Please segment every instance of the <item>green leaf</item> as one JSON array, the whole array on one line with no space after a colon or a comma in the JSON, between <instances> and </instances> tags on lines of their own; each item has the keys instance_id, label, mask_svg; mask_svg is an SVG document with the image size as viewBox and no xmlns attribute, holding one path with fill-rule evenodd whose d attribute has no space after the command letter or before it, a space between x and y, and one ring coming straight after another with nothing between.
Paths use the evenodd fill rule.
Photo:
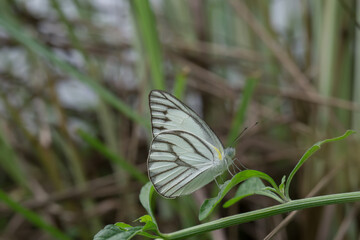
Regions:
<instances>
[{"instance_id":1,"label":"green leaf","mask_svg":"<svg viewBox=\"0 0 360 240\"><path fill-rule=\"evenodd\" d=\"M143 228L143 231L157 231L157 225L152 221L150 221L146 223Z\"/></svg>"},{"instance_id":2,"label":"green leaf","mask_svg":"<svg viewBox=\"0 0 360 240\"><path fill-rule=\"evenodd\" d=\"M258 177L263 179L267 181L273 186L276 191L278 191L278 188L272 178L266 174L255 170L246 170L241 172L240 172L234 176L231 180L226 181L225 183L220 186L220 190L217 196L216 197L205 200L201 207L200 206L199 219L200 221L204 220L214 209L226 194L236 185L241 182L253 177Z\"/></svg>"},{"instance_id":3,"label":"green leaf","mask_svg":"<svg viewBox=\"0 0 360 240\"><path fill-rule=\"evenodd\" d=\"M311 155L312 155L317 151L319 150L321 145L325 143L342 140L351 135L352 134L356 133L356 132L352 130L348 130L341 136L329 139L326 139L322 141L320 141L316 143L306 151L304 155L301 158L290 174L286 182L285 189L285 194L286 198L290 199L289 194L289 189L291 181L294 176L299 169Z\"/></svg>"},{"instance_id":4,"label":"green leaf","mask_svg":"<svg viewBox=\"0 0 360 240\"><path fill-rule=\"evenodd\" d=\"M94 240L114 240L131 239L134 235L139 235L150 238L158 238L159 231L153 214L151 206L151 202L152 196L154 192L154 188L150 182L149 182L143 186L141 190L139 198L142 205L150 215L145 215L134 221L139 221L146 224L143 226L132 227L131 225L121 222L119 222L114 225L108 225L102 230L95 235ZM157 234L155 235L144 231L153 231Z\"/></svg>"},{"instance_id":5,"label":"green leaf","mask_svg":"<svg viewBox=\"0 0 360 240\"><path fill-rule=\"evenodd\" d=\"M126 230L130 228L132 228L132 226L123 222L117 222L119 223L115 223L115 226L119 227L121 229Z\"/></svg>"},{"instance_id":6,"label":"green leaf","mask_svg":"<svg viewBox=\"0 0 360 240\"><path fill-rule=\"evenodd\" d=\"M144 231L152 230L157 231L157 226L155 222L154 224L153 218L149 215L145 215L141 217L136 220L139 221L146 224L144 226L143 228L143 232Z\"/></svg>"},{"instance_id":7,"label":"green leaf","mask_svg":"<svg viewBox=\"0 0 360 240\"><path fill-rule=\"evenodd\" d=\"M141 222L146 223L150 221L153 221L151 216L149 215L145 215L141 217L136 220L136 221L140 221Z\"/></svg>"},{"instance_id":8,"label":"green leaf","mask_svg":"<svg viewBox=\"0 0 360 240\"><path fill-rule=\"evenodd\" d=\"M142 227L141 226L135 227L130 228L126 230L121 229L118 227L114 225L107 225L107 226L96 234L93 239L96 240L125 240L130 239L137 234L142 231Z\"/></svg>"},{"instance_id":9,"label":"green leaf","mask_svg":"<svg viewBox=\"0 0 360 240\"><path fill-rule=\"evenodd\" d=\"M153 212L151 206L151 201L154 191L155 191L153 186L152 186L151 182L149 182L143 186L140 193L139 198L142 205L151 217L151 221L156 225L157 225Z\"/></svg>"},{"instance_id":10,"label":"green leaf","mask_svg":"<svg viewBox=\"0 0 360 240\"><path fill-rule=\"evenodd\" d=\"M148 238L154 238L155 240L155 238L159 239L163 239L161 237L157 235L153 235L146 232L139 232L138 235L144 236Z\"/></svg>"},{"instance_id":11,"label":"green leaf","mask_svg":"<svg viewBox=\"0 0 360 240\"><path fill-rule=\"evenodd\" d=\"M285 183L286 179L286 176L284 175L282 179L281 184L279 185L279 189L283 194L284 192Z\"/></svg>"},{"instance_id":12,"label":"green leaf","mask_svg":"<svg viewBox=\"0 0 360 240\"><path fill-rule=\"evenodd\" d=\"M240 185L234 197L227 201L222 207L226 208L234 204L244 198L255 194L267 196L273 198L279 202L283 202L277 195L268 189L267 188L260 179L256 177L252 177Z\"/></svg>"}]
</instances>

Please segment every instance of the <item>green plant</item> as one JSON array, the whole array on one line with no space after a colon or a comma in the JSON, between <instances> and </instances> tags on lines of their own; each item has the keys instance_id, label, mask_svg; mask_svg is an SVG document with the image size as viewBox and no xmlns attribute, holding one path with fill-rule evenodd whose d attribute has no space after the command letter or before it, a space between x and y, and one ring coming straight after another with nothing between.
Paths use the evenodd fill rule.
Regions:
<instances>
[{"instance_id":1,"label":"green plant","mask_svg":"<svg viewBox=\"0 0 360 240\"><path fill-rule=\"evenodd\" d=\"M274 206L235 215L219 219L170 233L161 233L152 209L152 203L154 188L150 182L144 185L139 196L142 205L148 213L136 220L145 225L139 226L134 226L121 222L112 225L108 225L95 236L93 240L102 240L109 239L113 240L120 239L131 239L134 235L139 235L150 238L179 239L211 231L222 228L271 216L296 210L327 205L358 201L360 200L360 191L347 193L336 194L307 198L296 200L291 200L289 192L291 182L295 174L300 168L315 152L319 150L322 144L330 142L342 140L356 132L349 129L344 135L337 137L321 141L316 143L306 151L287 178L285 175L278 186L270 176L262 172L254 170L245 170L240 172L220 186L220 191L216 197L205 200L200 209L199 216L199 220L203 220L210 215L214 209L231 189L238 184L242 183L238 189L234 197L226 202L222 207L229 207L245 197L256 194L267 196L273 198L281 204ZM271 186L266 186L260 179L268 183Z\"/></svg>"}]
</instances>

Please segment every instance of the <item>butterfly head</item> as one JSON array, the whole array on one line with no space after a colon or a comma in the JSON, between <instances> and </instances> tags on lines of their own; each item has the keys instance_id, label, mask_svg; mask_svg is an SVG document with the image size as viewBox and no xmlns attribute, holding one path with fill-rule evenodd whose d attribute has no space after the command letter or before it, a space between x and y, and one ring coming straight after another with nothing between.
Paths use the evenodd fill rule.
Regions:
<instances>
[{"instance_id":1,"label":"butterfly head","mask_svg":"<svg viewBox=\"0 0 360 240\"><path fill-rule=\"evenodd\" d=\"M231 165L235 156L235 148L231 147L229 147L225 149L225 160L227 164L227 165Z\"/></svg>"}]
</instances>

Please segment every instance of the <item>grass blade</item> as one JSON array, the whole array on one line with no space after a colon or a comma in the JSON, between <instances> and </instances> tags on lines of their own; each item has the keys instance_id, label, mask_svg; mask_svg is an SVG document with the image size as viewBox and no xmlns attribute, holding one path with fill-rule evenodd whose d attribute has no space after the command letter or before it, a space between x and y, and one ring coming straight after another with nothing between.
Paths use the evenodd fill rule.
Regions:
<instances>
[{"instance_id":1,"label":"grass blade","mask_svg":"<svg viewBox=\"0 0 360 240\"><path fill-rule=\"evenodd\" d=\"M185 90L187 81L188 69L184 68L186 69L183 69L176 75L174 88L173 92L175 97L176 97L179 99L183 99L183 97Z\"/></svg>"},{"instance_id":2,"label":"grass blade","mask_svg":"<svg viewBox=\"0 0 360 240\"><path fill-rule=\"evenodd\" d=\"M141 182L144 183L148 182L148 178L135 167L127 162L125 159L120 156L117 155L112 152L104 145L98 140L85 132L81 130L78 130L78 134L79 134L81 138L98 151L105 156L128 172L128 173Z\"/></svg>"},{"instance_id":3,"label":"grass blade","mask_svg":"<svg viewBox=\"0 0 360 240\"><path fill-rule=\"evenodd\" d=\"M3 132L1 128L0 129L0 165L9 175L13 180L21 186L28 188L26 178L26 176L22 170L22 169L18 161L16 154L9 143L7 142L5 136L1 133Z\"/></svg>"},{"instance_id":4,"label":"grass blade","mask_svg":"<svg viewBox=\"0 0 360 240\"><path fill-rule=\"evenodd\" d=\"M18 203L14 201L4 192L0 189L0 200L4 202L5 204L16 212L20 214L30 222L47 232L52 236L57 239L64 240L69 240L71 239L64 234L58 229L46 223L39 215L32 211L22 206Z\"/></svg>"},{"instance_id":5,"label":"grass blade","mask_svg":"<svg viewBox=\"0 0 360 240\"><path fill-rule=\"evenodd\" d=\"M158 35L156 28L156 23L155 18L148 0L134 0L130 1L132 9L134 14L134 18L136 22L139 36L142 41L146 53L145 58L150 66L150 71L153 83L155 88L161 90L165 90L165 84L164 79L162 53L159 40Z\"/></svg>"},{"instance_id":6,"label":"grass blade","mask_svg":"<svg viewBox=\"0 0 360 240\"><path fill-rule=\"evenodd\" d=\"M239 105L238 109L234 118L232 122L231 128L227 141L227 145L229 145L235 140L239 133L242 125L244 123L245 115L247 109L252 95L256 86L257 82L257 78L248 78L246 82L246 84L244 88L242 101Z\"/></svg>"}]
</instances>

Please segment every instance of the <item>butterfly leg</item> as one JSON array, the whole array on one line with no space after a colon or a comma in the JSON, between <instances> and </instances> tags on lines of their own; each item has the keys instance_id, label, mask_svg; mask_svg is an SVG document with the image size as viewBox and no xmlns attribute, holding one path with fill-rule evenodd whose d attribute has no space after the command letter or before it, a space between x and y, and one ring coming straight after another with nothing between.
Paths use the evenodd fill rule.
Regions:
<instances>
[{"instance_id":1,"label":"butterfly leg","mask_svg":"<svg viewBox=\"0 0 360 240\"><path fill-rule=\"evenodd\" d=\"M214 178L215 182L219 189L220 189L220 187L218 183L216 177L215 180Z\"/></svg>"},{"instance_id":2,"label":"butterfly leg","mask_svg":"<svg viewBox=\"0 0 360 240\"><path fill-rule=\"evenodd\" d=\"M235 170L239 172L242 170L237 166L238 165L234 163L234 164L231 165L235 168L237 169ZM240 166L242 166L246 169L241 163L239 159L237 157L236 159L235 157L234 162L237 161L242 165Z\"/></svg>"},{"instance_id":3,"label":"butterfly leg","mask_svg":"<svg viewBox=\"0 0 360 240\"><path fill-rule=\"evenodd\" d=\"M248 169L245 165L244 166L238 158L235 158L234 161L237 160L239 163L244 169Z\"/></svg>"},{"instance_id":4,"label":"butterfly leg","mask_svg":"<svg viewBox=\"0 0 360 240\"><path fill-rule=\"evenodd\" d=\"M230 170L228 165L227 168L227 169L231 176L233 177L234 176Z\"/></svg>"},{"instance_id":5,"label":"butterfly leg","mask_svg":"<svg viewBox=\"0 0 360 240\"><path fill-rule=\"evenodd\" d=\"M236 174L237 172L239 172L239 169L236 164L233 163L231 167L232 167L232 170L233 170L234 174ZM240 170L240 171L242 171Z\"/></svg>"},{"instance_id":6,"label":"butterfly leg","mask_svg":"<svg viewBox=\"0 0 360 240\"><path fill-rule=\"evenodd\" d=\"M214 179L216 183L220 190L220 186L217 180L218 177L220 178L222 184L223 183L225 182L222 176L223 175L220 175L216 177Z\"/></svg>"}]
</instances>

